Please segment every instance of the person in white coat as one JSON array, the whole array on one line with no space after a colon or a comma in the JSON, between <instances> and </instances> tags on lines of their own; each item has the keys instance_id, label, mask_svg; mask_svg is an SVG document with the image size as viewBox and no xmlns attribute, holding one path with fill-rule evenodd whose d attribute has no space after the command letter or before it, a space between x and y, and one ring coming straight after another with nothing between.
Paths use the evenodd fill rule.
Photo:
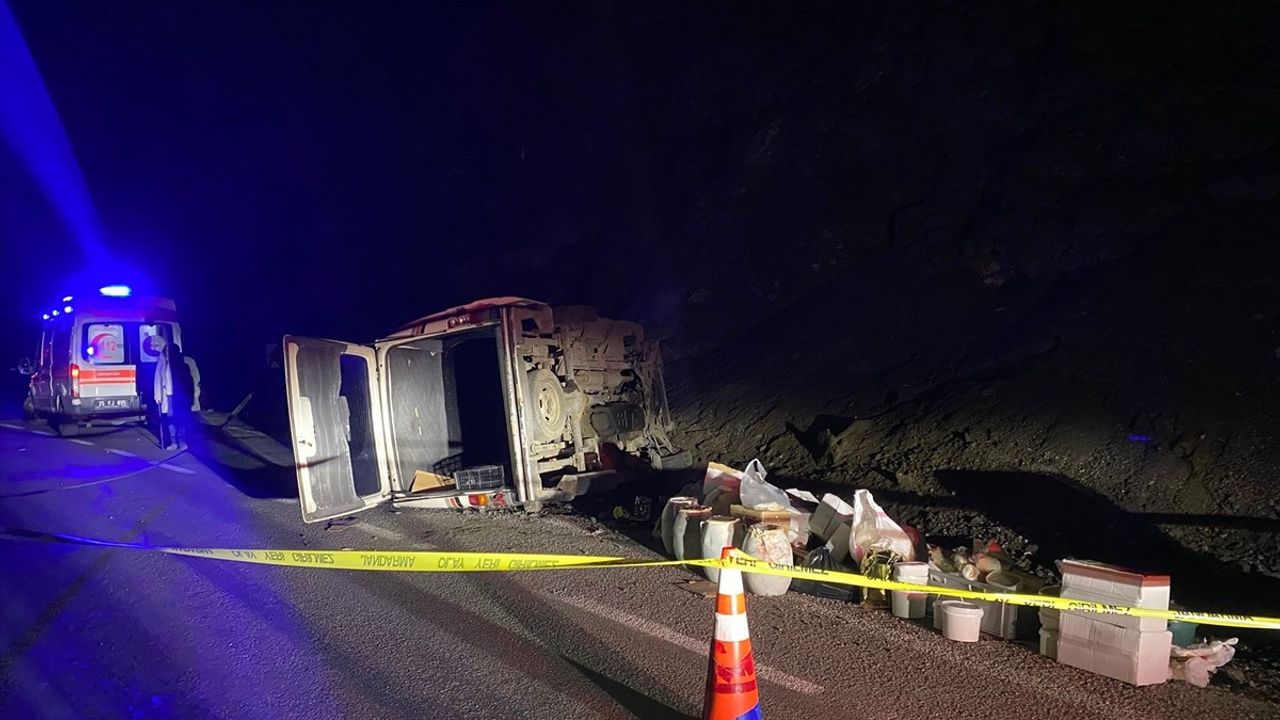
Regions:
<instances>
[{"instance_id":1,"label":"person in white coat","mask_svg":"<svg viewBox=\"0 0 1280 720\"><path fill-rule=\"evenodd\" d=\"M161 447L165 449L177 446L176 430L173 420L174 375L170 360L169 346L165 338L157 336L153 340L154 346L158 353L154 376L153 398L157 424L156 436Z\"/></svg>"}]
</instances>

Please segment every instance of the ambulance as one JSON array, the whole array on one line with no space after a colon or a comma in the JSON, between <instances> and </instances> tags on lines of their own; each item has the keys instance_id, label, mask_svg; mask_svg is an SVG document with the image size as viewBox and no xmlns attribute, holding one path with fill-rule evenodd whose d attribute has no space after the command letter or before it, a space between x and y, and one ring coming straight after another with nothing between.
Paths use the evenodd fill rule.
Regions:
<instances>
[{"instance_id":1,"label":"ambulance","mask_svg":"<svg viewBox=\"0 0 1280 720\"><path fill-rule=\"evenodd\" d=\"M675 447L659 348L637 323L602 318L590 307L548 305L523 298L505 297L483 300L422 317L367 346L351 342L285 336L282 346L292 439L303 521L318 522L365 510L384 502L421 507L540 509L544 503L571 499L614 476L621 465L666 469L688 466L689 454Z\"/></svg>"},{"instance_id":2,"label":"ambulance","mask_svg":"<svg viewBox=\"0 0 1280 720\"><path fill-rule=\"evenodd\" d=\"M24 409L28 416L45 419L62 435L74 435L82 426L99 422L125 422L144 418L152 395L155 368L159 355L156 338L181 345L181 331L174 301L165 298L135 297L127 285L110 285L84 296L68 295L42 315L43 327L37 359L25 364L30 383Z\"/></svg>"}]
</instances>

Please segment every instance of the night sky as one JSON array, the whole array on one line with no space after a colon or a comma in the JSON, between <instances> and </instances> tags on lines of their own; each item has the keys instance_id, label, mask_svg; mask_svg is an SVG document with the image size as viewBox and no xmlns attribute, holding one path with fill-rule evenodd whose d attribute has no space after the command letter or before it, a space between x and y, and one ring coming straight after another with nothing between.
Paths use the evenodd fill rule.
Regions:
<instances>
[{"instance_id":1,"label":"night sky","mask_svg":"<svg viewBox=\"0 0 1280 720\"><path fill-rule=\"evenodd\" d=\"M190 353L204 364L206 389L219 405L235 404L261 366L265 345L288 333L370 341L410 318L483 296L515 295L595 305L609 314L680 332L688 352L741 346L745 332L794 311L813 289L847 284L869 288L879 312L925 302L964 307L974 320L1005 302L991 293L1046 294L1064 316L1072 313L1059 283L1116 282L1107 274L1169 279L1184 272L1256 273L1276 256L1264 226L1275 221L1277 169L1276 13L1264 3L1235 3L1222 12L1187 1L1085 11L1070 3L953 4L525 3L166 3L9 1L92 194L108 254L178 301ZM66 223L10 144L0 141L0 280L6 288L0 356L6 363L34 352L39 315L72 279L90 271ZM1248 295L1230 322L1268 314L1266 277L1233 285ZM1231 258L1196 244L1203 233L1231 233ZM1187 296L1172 280L1143 302L1167 307ZM906 276L885 277L869 261L888 253ZM1270 363L1272 340L1263 332L1248 351ZM7 398L21 395L21 380L6 385Z\"/></svg>"},{"instance_id":2,"label":"night sky","mask_svg":"<svg viewBox=\"0 0 1280 720\"><path fill-rule=\"evenodd\" d=\"M112 254L135 266L180 304L192 353L231 373L259 360L264 345L287 331L366 340L439 307L493 294L527 294L558 301L592 301L599 283L618 280L617 268L647 269L645 253L624 250L627 240L643 244L655 231L648 219L654 184L651 120L679 108L642 104L636 88L634 58L649 51L645 33L602 5L563 9L516 5L422 4L381 5L237 2L200 4L13 2L14 11L85 174ZM82 262L76 243L9 146L2 147L4 286L5 360L34 346L38 325L32 322ZM656 62L676 66L684 49L670 44Z\"/></svg>"}]
</instances>

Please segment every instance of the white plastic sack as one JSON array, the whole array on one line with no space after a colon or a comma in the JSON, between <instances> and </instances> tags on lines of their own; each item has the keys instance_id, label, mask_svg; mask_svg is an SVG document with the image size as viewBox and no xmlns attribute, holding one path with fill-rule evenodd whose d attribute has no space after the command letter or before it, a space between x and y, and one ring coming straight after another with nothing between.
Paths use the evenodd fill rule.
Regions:
<instances>
[{"instance_id":1,"label":"white plastic sack","mask_svg":"<svg viewBox=\"0 0 1280 720\"><path fill-rule=\"evenodd\" d=\"M913 543L905 531L883 511L875 501L870 490L860 489L855 492L853 504L854 513L849 541L849 551L859 565L867 553L876 550L890 550L906 561L915 560Z\"/></svg>"},{"instance_id":2,"label":"white plastic sack","mask_svg":"<svg viewBox=\"0 0 1280 720\"><path fill-rule=\"evenodd\" d=\"M740 489L741 500L744 505L755 510L789 510L791 506L788 496L785 491L765 481L767 473L759 459L753 459L743 472Z\"/></svg>"},{"instance_id":3,"label":"white plastic sack","mask_svg":"<svg viewBox=\"0 0 1280 720\"><path fill-rule=\"evenodd\" d=\"M1221 667L1228 663L1234 656L1238 639L1232 638L1225 641L1213 641L1209 643L1198 643L1185 648L1173 647L1170 670L1172 678L1188 682L1197 687L1207 687L1213 674Z\"/></svg>"}]
</instances>

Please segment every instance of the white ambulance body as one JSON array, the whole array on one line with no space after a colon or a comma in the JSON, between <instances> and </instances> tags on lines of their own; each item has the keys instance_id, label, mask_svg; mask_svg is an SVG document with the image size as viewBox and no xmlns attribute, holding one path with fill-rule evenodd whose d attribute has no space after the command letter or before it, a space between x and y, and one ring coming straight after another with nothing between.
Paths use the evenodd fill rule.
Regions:
<instances>
[{"instance_id":1,"label":"white ambulance body","mask_svg":"<svg viewBox=\"0 0 1280 720\"><path fill-rule=\"evenodd\" d=\"M97 421L123 421L144 417L151 400L155 364L159 356L154 338L162 337L181 346L181 331L174 302L165 298L135 298L124 288L113 285L94 295L82 297L67 296L59 306L46 313L38 355L31 367L27 413L45 419L63 434L73 434L80 425Z\"/></svg>"}]
</instances>

